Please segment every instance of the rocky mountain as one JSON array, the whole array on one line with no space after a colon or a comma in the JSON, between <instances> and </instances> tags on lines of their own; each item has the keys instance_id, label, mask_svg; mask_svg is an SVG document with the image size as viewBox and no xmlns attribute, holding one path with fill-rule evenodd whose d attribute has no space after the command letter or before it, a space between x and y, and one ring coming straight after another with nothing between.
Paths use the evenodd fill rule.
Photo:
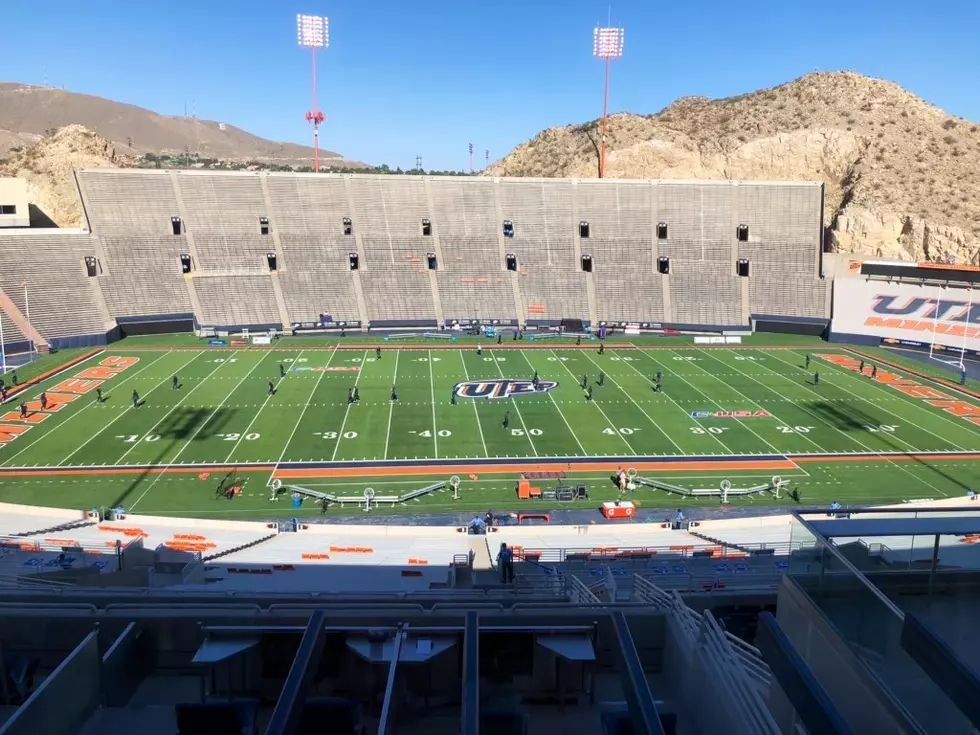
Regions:
<instances>
[{"instance_id":1,"label":"rocky mountain","mask_svg":"<svg viewBox=\"0 0 980 735\"><path fill-rule=\"evenodd\" d=\"M0 177L19 177L27 180L32 226L80 227L82 223L82 209L72 169L103 167L130 167L136 165L138 159L132 155L118 154L110 141L79 125L71 125L62 128L13 155L10 159L0 163Z\"/></svg>"},{"instance_id":2,"label":"rocky mountain","mask_svg":"<svg viewBox=\"0 0 980 735\"><path fill-rule=\"evenodd\" d=\"M292 166L312 166L313 151L312 147L270 141L251 134L232 125L188 117L165 116L139 107L89 95L70 92L55 88L30 86L16 83L0 83L0 158L8 156L11 148L32 144L56 129L71 125L81 125L108 140L120 154L135 156L150 153L163 156L196 153L202 158L230 161L256 161ZM363 164L347 161L338 153L320 150L320 166L355 167Z\"/></svg>"},{"instance_id":3,"label":"rocky mountain","mask_svg":"<svg viewBox=\"0 0 980 735\"><path fill-rule=\"evenodd\" d=\"M980 265L980 126L948 114L890 82L850 72L813 73L781 86L726 99L682 98L655 115L616 114L608 121L606 177L616 178L800 180L823 180L826 186L825 247L830 251L915 260L941 260L952 254L958 263ZM489 176L596 177L598 166L599 120L587 124L548 129L485 171Z\"/></svg>"}]
</instances>

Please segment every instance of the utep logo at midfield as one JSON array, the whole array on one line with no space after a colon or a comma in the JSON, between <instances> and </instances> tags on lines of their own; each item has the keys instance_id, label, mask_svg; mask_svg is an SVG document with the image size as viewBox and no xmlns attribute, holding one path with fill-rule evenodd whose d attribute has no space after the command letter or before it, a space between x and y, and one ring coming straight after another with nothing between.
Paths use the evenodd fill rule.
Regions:
<instances>
[{"instance_id":1,"label":"utep logo at midfield","mask_svg":"<svg viewBox=\"0 0 980 735\"><path fill-rule=\"evenodd\" d=\"M455 395L462 397L477 399L499 399L546 393L558 387L559 382L539 380L536 389L532 380L520 379L493 379L468 381L456 384L453 390Z\"/></svg>"}]
</instances>

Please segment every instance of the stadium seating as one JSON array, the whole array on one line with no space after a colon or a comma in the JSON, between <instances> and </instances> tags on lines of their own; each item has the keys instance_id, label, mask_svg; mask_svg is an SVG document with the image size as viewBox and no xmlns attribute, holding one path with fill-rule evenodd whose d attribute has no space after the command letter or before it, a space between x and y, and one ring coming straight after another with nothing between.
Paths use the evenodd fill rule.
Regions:
<instances>
[{"instance_id":1,"label":"stadium seating","mask_svg":"<svg viewBox=\"0 0 980 735\"><path fill-rule=\"evenodd\" d=\"M0 233L0 244L10 264L0 276L0 286L14 294L23 279L32 284L32 320L46 339L106 333L116 319L193 314L201 325L223 327L313 322L324 312L336 320L390 326L476 319L553 323L563 320L660 323L683 327L745 327L752 315L791 319L828 317L827 286L819 274L822 194L820 184L790 183L560 180L287 174L281 173L96 169L76 172L90 232ZM86 255L99 259L95 278L88 277L83 266ZM749 278L735 275L739 257L750 260ZM669 275L658 272L660 257L670 258ZM181 255L191 258L191 274L181 272ZM270 271L267 254L276 254L278 276ZM592 274L582 270L583 255L592 256ZM516 256L516 271L507 270L507 255ZM358 270L351 270L351 254L358 256ZM54 310L66 301L77 308ZM438 269L427 267L430 253Z\"/></svg>"}]
</instances>

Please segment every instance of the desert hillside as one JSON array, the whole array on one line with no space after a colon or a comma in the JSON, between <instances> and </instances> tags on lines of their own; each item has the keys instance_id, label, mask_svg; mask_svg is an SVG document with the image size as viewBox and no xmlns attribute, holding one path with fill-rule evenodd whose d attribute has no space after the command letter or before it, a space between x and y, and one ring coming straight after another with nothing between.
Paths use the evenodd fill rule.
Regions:
<instances>
[{"instance_id":1,"label":"desert hillside","mask_svg":"<svg viewBox=\"0 0 980 735\"><path fill-rule=\"evenodd\" d=\"M73 169L103 167L128 167L136 165L137 158L117 152L110 141L79 125L69 125L18 152L8 160L0 162L0 177L19 177L27 180L29 200L32 206L31 216L32 226L80 227L82 223L82 208L73 174Z\"/></svg>"},{"instance_id":2,"label":"desert hillside","mask_svg":"<svg viewBox=\"0 0 980 735\"><path fill-rule=\"evenodd\" d=\"M785 85L728 99L682 98L654 116L619 114L609 118L606 176L612 178L803 180L823 180L826 185L826 249L901 259L940 260L952 254L959 263L980 264L980 126L944 113L893 83L850 72L812 73ZM597 177L599 122L545 130L486 171L487 176Z\"/></svg>"},{"instance_id":3,"label":"desert hillside","mask_svg":"<svg viewBox=\"0 0 980 735\"><path fill-rule=\"evenodd\" d=\"M133 156L150 153L165 156L173 154L197 153L200 157L234 161L258 161L293 166L312 166L313 147L270 141L253 135L230 124L202 120L192 117L165 116L133 105L49 87L39 87L13 83L0 83L0 159L8 155L11 148L33 143L56 129L75 124L83 126L111 142L118 152ZM321 166L356 166L361 164L345 161L340 153L320 150Z\"/></svg>"}]
</instances>

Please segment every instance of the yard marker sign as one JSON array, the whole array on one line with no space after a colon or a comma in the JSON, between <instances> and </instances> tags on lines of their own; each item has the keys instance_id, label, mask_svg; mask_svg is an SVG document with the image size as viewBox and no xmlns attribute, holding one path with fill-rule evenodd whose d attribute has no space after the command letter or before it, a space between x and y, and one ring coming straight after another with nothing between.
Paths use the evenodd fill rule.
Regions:
<instances>
[{"instance_id":1,"label":"yard marker sign","mask_svg":"<svg viewBox=\"0 0 980 735\"><path fill-rule=\"evenodd\" d=\"M96 366L89 367L72 377L62 381L46 391L47 405L43 410L39 400L27 401L28 415L22 418L18 409L0 415L0 448L27 432L31 427L43 422L69 404L99 387L107 380L123 372L137 363L140 358L132 357L111 356L104 359Z\"/></svg>"}]
</instances>

